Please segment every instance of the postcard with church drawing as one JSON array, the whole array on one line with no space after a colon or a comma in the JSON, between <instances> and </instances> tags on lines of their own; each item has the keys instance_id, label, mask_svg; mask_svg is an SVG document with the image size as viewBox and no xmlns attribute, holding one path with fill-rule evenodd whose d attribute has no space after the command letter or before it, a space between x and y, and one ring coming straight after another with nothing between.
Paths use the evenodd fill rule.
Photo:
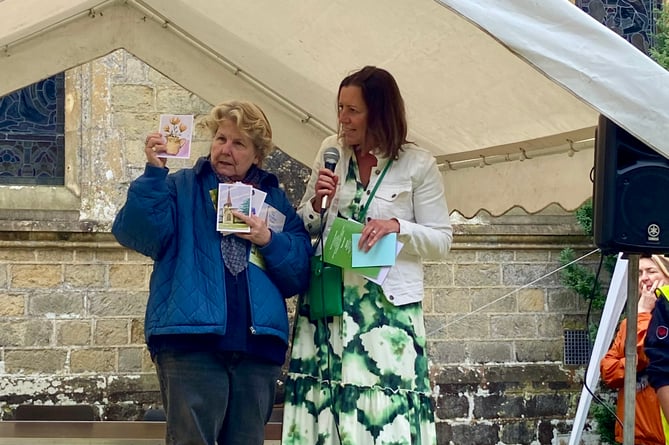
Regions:
<instances>
[{"instance_id":1,"label":"postcard with church drawing","mask_svg":"<svg viewBox=\"0 0 669 445\"><path fill-rule=\"evenodd\" d=\"M250 232L250 227L238 218L234 216L232 212L236 211L246 215L250 216L252 212L252 195L253 187L249 185L240 183L226 184L221 183L218 189L217 224L217 230L224 233L230 233L239 232L246 233Z\"/></svg>"}]
</instances>

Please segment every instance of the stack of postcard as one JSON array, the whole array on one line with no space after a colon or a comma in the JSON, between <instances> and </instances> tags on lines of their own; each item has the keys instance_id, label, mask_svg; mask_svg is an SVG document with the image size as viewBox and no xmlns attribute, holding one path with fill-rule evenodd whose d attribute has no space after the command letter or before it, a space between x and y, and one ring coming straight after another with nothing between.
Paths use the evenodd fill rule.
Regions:
<instances>
[{"instance_id":1,"label":"stack of postcard","mask_svg":"<svg viewBox=\"0 0 669 445\"><path fill-rule=\"evenodd\" d=\"M217 216L217 230L221 232L228 233L241 232L246 233L250 232L250 227L242 220L234 215L232 211L236 211L249 217L252 215L263 215L266 211L264 203L266 197L266 193L249 185L238 182L236 183L220 183L218 189Z\"/></svg>"}]
</instances>

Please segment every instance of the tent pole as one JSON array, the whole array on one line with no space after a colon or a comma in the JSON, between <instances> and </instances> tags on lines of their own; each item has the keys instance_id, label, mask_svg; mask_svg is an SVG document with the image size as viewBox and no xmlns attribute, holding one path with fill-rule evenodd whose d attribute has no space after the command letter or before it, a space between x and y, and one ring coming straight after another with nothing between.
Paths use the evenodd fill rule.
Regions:
<instances>
[{"instance_id":1,"label":"tent pole","mask_svg":"<svg viewBox=\"0 0 669 445\"><path fill-rule=\"evenodd\" d=\"M625 346L625 366L624 389L624 408L623 433L624 445L634 445L635 433L635 413L636 391L636 370L637 358L636 349L637 333L638 297L639 255L635 254L630 254L628 263L627 302L626 314L627 324Z\"/></svg>"}]
</instances>

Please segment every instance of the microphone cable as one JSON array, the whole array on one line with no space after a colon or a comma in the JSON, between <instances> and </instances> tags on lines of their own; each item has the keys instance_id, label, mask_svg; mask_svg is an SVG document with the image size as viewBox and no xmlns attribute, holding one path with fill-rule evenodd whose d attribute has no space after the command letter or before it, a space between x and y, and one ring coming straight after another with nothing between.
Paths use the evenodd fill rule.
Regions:
<instances>
[{"instance_id":1,"label":"microphone cable","mask_svg":"<svg viewBox=\"0 0 669 445\"><path fill-rule=\"evenodd\" d=\"M330 397L330 408L337 436L340 444L342 443L339 425L339 416L335 409L335 404L333 376L333 370L331 360L331 346L330 342L331 332L328 323L328 319L332 319L334 324L334 317L330 316L325 316L316 320L317 332L323 329L326 340L325 344L326 352L326 367L328 375L326 380L321 373L321 379L326 383ZM325 269L324 250L324 233L326 221L324 216L328 213L326 208L321 208L319 213L321 218L318 238L315 243L315 247L320 247L320 262L321 272L324 278ZM325 279L320 279L320 287L321 307L325 309ZM319 366L319 374L321 369Z\"/></svg>"}]
</instances>

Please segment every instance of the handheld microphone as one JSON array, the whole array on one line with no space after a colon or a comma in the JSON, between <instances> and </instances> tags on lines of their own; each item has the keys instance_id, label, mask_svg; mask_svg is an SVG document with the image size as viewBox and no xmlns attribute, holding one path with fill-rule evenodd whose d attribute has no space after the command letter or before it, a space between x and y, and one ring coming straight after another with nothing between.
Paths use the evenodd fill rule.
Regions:
<instances>
[{"instance_id":1,"label":"handheld microphone","mask_svg":"<svg viewBox=\"0 0 669 445\"><path fill-rule=\"evenodd\" d=\"M335 168L340 156L338 149L334 147L329 147L324 151L323 156L324 167L334 172ZM327 208L328 202L328 195L324 195L322 199L321 207L321 211L323 211Z\"/></svg>"}]
</instances>

